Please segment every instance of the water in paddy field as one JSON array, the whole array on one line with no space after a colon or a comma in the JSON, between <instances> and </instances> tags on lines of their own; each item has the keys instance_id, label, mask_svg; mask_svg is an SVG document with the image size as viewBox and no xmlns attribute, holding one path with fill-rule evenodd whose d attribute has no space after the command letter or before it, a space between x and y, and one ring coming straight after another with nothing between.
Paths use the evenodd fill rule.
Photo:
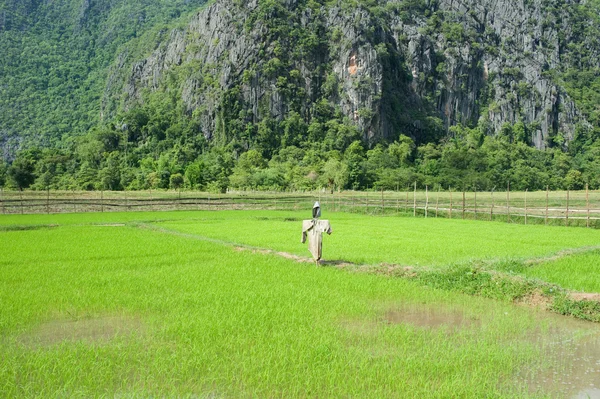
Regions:
<instances>
[{"instance_id":1,"label":"water in paddy field","mask_svg":"<svg viewBox=\"0 0 600 399\"><path fill-rule=\"evenodd\" d=\"M554 398L591 399L600 399L600 324L550 314L544 312L539 315L544 320L549 320L549 327L524 337L541 347L543 355L538 365L524 370L515 379L529 386L531 393L539 393L549 395ZM463 328L477 328L481 326L482 321L466 317L462 311L421 306L410 306L400 309L387 312L382 320L387 324L408 324L427 329L445 328L451 331L457 331Z\"/></svg>"},{"instance_id":2,"label":"water in paddy field","mask_svg":"<svg viewBox=\"0 0 600 399\"><path fill-rule=\"evenodd\" d=\"M532 392L550 393L551 397L579 399L587 398L592 399L600 399L600 325L595 323L578 321L564 317L555 317L549 330L532 338L543 347L544 364L539 367L522 372L518 378L527 384Z\"/></svg>"}]
</instances>

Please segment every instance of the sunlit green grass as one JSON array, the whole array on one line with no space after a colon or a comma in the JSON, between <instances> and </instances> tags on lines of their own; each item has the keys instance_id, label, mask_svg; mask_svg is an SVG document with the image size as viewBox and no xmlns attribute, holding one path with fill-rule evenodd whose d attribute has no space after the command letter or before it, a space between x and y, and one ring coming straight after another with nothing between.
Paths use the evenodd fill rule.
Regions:
<instances>
[{"instance_id":1,"label":"sunlit green grass","mask_svg":"<svg viewBox=\"0 0 600 399\"><path fill-rule=\"evenodd\" d=\"M423 288L403 280L343 272L332 268L317 268L274 256L236 251L228 246L131 227L91 226L69 226L35 230L0 232L0 390L5 397L176 396L237 397L526 397L514 375L539 355L534 344L526 338L544 322L537 314L507 304ZM135 329L105 341L78 339L55 342L36 341L36 332L49 322L96 319L108 316L136 320ZM410 304L459 311L474 323L454 332L445 328L427 329L408 324L383 323L384 313Z\"/></svg>"},{"instance_id":2,"label":"sunlit green grass","mask_svg":"<svg viewBox=\"0 0 600 399\"><path fill-rule=\"evenodd\" d=\"M529 267L524 270L524 274L530 277L538 278L545 281L554 283L568 289L585 292L600 293L600 251L593 251L586 253L573 255Z\"/></svg>"},{"instance_id":3,"label":"sunlit green grass","mask_svg":"<svg viewBox=\"0 0 600 399\"><path fill-rule=\"evenodd\" d=\"M430 219L403 217L373 217L362 215L339 213L326 214L333 227L333 234L324 238L324 260L340 260L370 264L383 262L413 265L440 265L477 259L516 258L527 258L547 255L562 249L600 245L600 231L590 229L520 225L503 223L440 219ZM203 213L192 220L169 221L159 224L166 228L221 240L290 252L299 255L309 255L305 245L300 244L301 232L301 220L305 213L297 212L275 212L256 211L239 213L233 212Z\"/></svg>"}]
</instances>

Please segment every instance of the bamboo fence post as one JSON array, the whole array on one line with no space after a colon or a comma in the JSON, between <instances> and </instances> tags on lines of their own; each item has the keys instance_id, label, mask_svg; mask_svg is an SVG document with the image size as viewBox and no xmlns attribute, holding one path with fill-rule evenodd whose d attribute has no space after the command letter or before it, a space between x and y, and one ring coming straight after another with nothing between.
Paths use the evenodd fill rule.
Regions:
<instances>
[{"instance_id":1,"label":"bamboo fence post","mask_svg":"<svg viewBox=\"0 0 600 399\"><path fill-rule=\"evenodd\" d=\"M416 217L416 190L417 184L415 180L414 185L413 200L413 217Z\"/></svg>"},{"instance_id":2,"label":"bamboo fence post","mask_svg":"<svg viewBox=\"0 0 600 399\"><path fill-rule=\"evenodd\" d=\"M529 224L528 223L528 214L527 197L528 189L526 189L525 192L524 204L525 210L525 218L524 216L525 225Z\"/></svg>"},{"instance_id":3,"label":"bamboo fence post","mask_svg":"<svg viewBox=\"0 0 600 399\"><path fill-rule=\"evenodd\" d=\"M590 228L590 214L589 195L589 184L586 183L586 216L587 214L586 221L586 227Z\"/></svg>"},{"instance_id":4,"label":"bamboo fence post","mask_svg":"<svg viewBox=\"0 0 600 399\"><path fill-rule=\"evenodd\" d=\"M462 199L462 219L465 219L465 190L463 186Z\"/></svg>"},{"instance_id":5,"label":"bamboo fence post","mask_svg":"<svg viewBox=\"0 0 600 399\"><path fill-rule=\"evenodd\" d=\"M449 216L449 219L452 219L453 204L452 195L452 189L451 187L449 188L450 198Z\"/></svg>"},{"instance_id":6,"label":"bamboo fence post","mask_svg":"<svg viewBox=\"0 0 600 399\"><path fill-rule=\"evenodd\" d=\"M545 225L549 224L548 223L549 202L549 186L547 186L546 189L546 200L545 217Z\"/></svg>"},{"instance_id":7,"label":"bamboo fence post","mask_svg":"<svg viewBox=\"0 0 600 399\"><path fill-rule=\"evenodd\" d=\"M566 205L565 222L565 226L569 227L568 226L569 210L569 209L570 189L567 189L567 198Z\"/></svg>"},{"instance_id":8,"label":"bamboo fence post","mask_svg":"<svg viewBox=\"0 0 600 399\"><path fill-rule=\"evenodd\" d=\"M426 184L426 196L425 213L425 218L429 217L428 216L429 197L428 187Z\"/></svg>"},{"instance_id":9,"label":"bamboo fence post","mask_svg":"<svg viewBox=\"0 0 600 399\"><path fill-rule=\"evenodd\" d=\"M439 205L440 187L438 184L438 190L436 198L436 208L435 215L436 219L438 217Z\"/></svg>"},{"instance_id":10,"label":"bamboo fence post","mask_svg":"<svg viewBox=\"0 0 600 399\"><path fill-rule=\"evenodd\" d=\"M331 193L332 197L332 211L335 212L336 210L336 206L335 195L334 191ZM339 203L339 200L338 201Z\"/></svg>"},{"instance_id":11,"label":"bamboo fence post","mask_svg":"<svg viewBox=\"0 0 600 399\"><path fill-rule=\"evenodd\" d=\"M509 181L507 188L507 222L509 223L511 222L510 209L510 183Z\"/></svg>"}]
</instances>

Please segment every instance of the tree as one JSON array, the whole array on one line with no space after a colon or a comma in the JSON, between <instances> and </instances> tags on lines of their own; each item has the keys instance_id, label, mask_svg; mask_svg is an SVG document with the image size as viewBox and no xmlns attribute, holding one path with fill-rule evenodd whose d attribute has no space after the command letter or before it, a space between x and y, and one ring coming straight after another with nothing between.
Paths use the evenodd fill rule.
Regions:
<instances>
[{"instance_id":1,"label":"tree","mask_svg":"<svg viewBox=\"0 0 600 399\"><path fill-rule=\"evenodd\" d=\"M119 157L119 152L112 152L107 159L105 167L100 170L99 173L101 188L105 190L121 190L120 180L121 182L121 169Z\"/></svg>"},{"instance_id":2,"label":"tree","mask_svg":"<svg viewBox=\"0 0 600 399\"><path fill-rule=\"evenodd\" d=\"M388 148L389 153L398 160L400 165L408 165L410 159L415 148L415 143L411 138L404 135L400 135L397 141L391 144Z\"/></svg>"},{"instance_id":3,"label":"tree","mask_svg":"<svg viewBox=\"0 0 600 399\"><path fill-rule=\"evenodd\" d=\"M195 162L187 166L184 173L185 181L185 185L191 189L195 189L201 187L202 183L202 166L200 162Z\"/></svg>"},{"instance_id":4,"label":"tree","mask_svg":"<svg viewBox=\"0 0 600 399\"><path fill-rule=\"evenodd\" d=\"M0 161L0 188L4 187L6 183L7 177L7 171L8 167L4 161Z\"/></svg>"},{"instance_id":5,"label":"tree","mask_svg":"<svg viewBox=\"0 0 600 399\"><path fill-rule=\"evenodd\" d=\"M8 169L8 175L14 185L20 190L27 188L34 182L35 178L34 172L35 168L35 164L33 159L22 157L17 157L17 158Z\"/></svg>"},{"instance_id":6,"label":"tree","mask_svg":"<svg viewBox=\"0 0 600 399\"><path fill-rule=\"evenodd\" d=\"M339 190L343 189L347 185L349 178L349 170L347 164L336 159L332 158L327 161L323 167L323 172L321 176L329 187L333 195L334 188Z\"/></svg>"},{"instance_id":7,"label":"tree","mask_svg":"<svg viewBox=\"0 0 600 399\"><path fill-rule=\"evenodd\" d=\"M180 188L183 185L184 181L183 175L179 173L175 173L170 176L170 186L171 188L176 190Z\"/></svg>"}]
</instances>

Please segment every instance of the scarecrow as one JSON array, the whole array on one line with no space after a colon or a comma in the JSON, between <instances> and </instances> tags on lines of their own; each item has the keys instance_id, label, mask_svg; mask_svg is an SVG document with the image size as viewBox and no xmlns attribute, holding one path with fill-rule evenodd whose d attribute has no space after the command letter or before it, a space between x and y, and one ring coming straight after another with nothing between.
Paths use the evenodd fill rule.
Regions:
<instances>
[{"instance_id":1,"label":"scarecrow","mask_svg":"<svg viewBox=\"0 0 600 399\"><path fill-rule=\"evenodd\" d=\"M326 233L330 235L332 233L332 229L328 220L318 220L321 216L321 210L319 202L315 202L312 211L313 218L310 220L304 220L302 226L302 243L305 243L308 236L308 247L317 265L322 256L322 234Z\"/></svg>"}]
</instances>

